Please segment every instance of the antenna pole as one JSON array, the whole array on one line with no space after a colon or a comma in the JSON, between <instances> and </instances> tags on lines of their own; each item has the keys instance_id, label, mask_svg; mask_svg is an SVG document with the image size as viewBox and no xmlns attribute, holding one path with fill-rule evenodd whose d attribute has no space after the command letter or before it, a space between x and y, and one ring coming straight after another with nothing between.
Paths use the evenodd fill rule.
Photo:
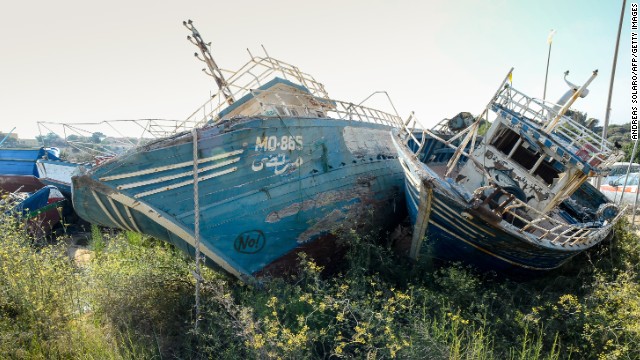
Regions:
<instances>
[{"instance_id":1,"label":"antenna pole","mask_svg":"<svg viewBox=\"0 0 640 360\"><path fill-rule=\"evenodd\" d=\"M548 51L548 55L546 68L545 79L543 94L543 101L546 100L546 95L547 83L550 60L550 57L553 37L556 31L552 29L550 32L547 40L549 45Z\"/></svg>"},{"instance_id":2,"label":"antenna pole","mask_svg":"<svg viewBox=\"0 0 640 360\"><path fill-rule=\"evenodd\" d=\"M219 68L215 62L207 46L202 38L197 30L193 25L192 19L187 21L183 21L183 25L192 32L193 37L189 36L187 38L189 41L198 47L204 59L200 59L198 53L194 53L196 57L206 63L209 69L210 73L204 72L206 73L214 78L225 99L229 105L233 104L235 100L229 87L229 86Z\"/></svg>"},{"instance_id":3,"label":"antenna pole","mask_svg":"<svg viewBox=\"0 0 640 360\"><path fill-rule=\"evenodd\" d=\"M609 88L607 105L605 119L603 126L602 135L602 143L601 148L603 148L605 142L608 135L608 128L610 117L613 87L616 69L619 46L621 33L626 4L626 0L623 0L622 5L618 29L617 38L615 49ZM599 189L601 180L600 175L596 179L596 188ZM633 158L629 161L633 163Z\"/></svg>"}]
</instances>

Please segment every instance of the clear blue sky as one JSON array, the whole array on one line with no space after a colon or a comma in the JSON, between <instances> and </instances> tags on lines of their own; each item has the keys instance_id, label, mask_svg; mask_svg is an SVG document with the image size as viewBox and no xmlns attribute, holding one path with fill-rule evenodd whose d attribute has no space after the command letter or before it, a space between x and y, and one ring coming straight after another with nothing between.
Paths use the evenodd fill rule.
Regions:
<instances>
[{"instance_id":1,"label":"clear blue sky","mask_svg":"<svg viewBox=\"0 0 640 360\"><path fill-rule=\"evenodd\" d=\"M0 17L0 131L8 132L14 125L22 138L37 135L36 121L71 122L148 118L184 119L215 91L215 83L201 72L203 65L192 56L196 48L186 41L187 31L182 25L182 20L193 19L206 41L213 42L213 54L221 68L236 69L248 59L246 48L257 54L262 43L272 56L296 65L324 83L331 97L357 103L376 90L387 90L403 118L414 109L423 124L430 126L461 111L480 112L510 67L515 66L513 85L531 95L542 97L548 45L546 40L550 29L557 29L552 48L547 99L556 100L566 89L562 77L564 70L570 70L573 83L583 83L595 68L601 73L591 86L591 94L574 107L604 121L611 68L621 1L549 1L464 0L460 1L284 1L127 1L115 0L103 2L62 1L4 2ZM630 5L628 1L620 49L611 118L613 123L630 122Z\"/></svg>"}]
</instances>

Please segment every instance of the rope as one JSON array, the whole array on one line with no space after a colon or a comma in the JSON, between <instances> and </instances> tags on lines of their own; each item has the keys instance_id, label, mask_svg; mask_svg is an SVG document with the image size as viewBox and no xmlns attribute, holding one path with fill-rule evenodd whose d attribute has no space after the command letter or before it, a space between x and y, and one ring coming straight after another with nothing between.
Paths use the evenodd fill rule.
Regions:
<instances>
[{"instance_id":1,"label":"rope","mask_svg":"<svg viewBox=\"0 0 640 360\"><path fill-rule=\"evenodd\" d=\"M194 277L196 281L195 286L195 321L194 326L196 334L198 331L200 316L200 290L202 281L200 264L201 260L200 256L200 232L199 225L200 219L198 173L198 139L197 128L193 128L191 132L192 133L193 151L193 190L194 212L194 226L195 248L195 270Z\"/></svg>"}]
</instances>

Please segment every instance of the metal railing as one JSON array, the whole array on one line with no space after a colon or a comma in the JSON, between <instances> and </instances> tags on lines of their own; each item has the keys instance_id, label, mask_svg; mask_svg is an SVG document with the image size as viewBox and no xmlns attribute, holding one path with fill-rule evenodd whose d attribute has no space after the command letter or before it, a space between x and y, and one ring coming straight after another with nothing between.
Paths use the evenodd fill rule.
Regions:
<instances>
[{"instance_id":1,"label":"metal railing","mask_svg":"<svg viewBox=\"0 0 640 360\"><path fill-rule=\"evenodd\" d=\"M326 99L320 99L312 95L308 95L278 91L266 90L256 90L252 91L255 96L272 93L280 95L270 98L280 98L286 95L287 101L281 100L277 102L267 100L266 96L260 100L261 108L257 113L249 113L243 112L243 116L252 116L256 115L269 116L287 116L308 117L312 118L325 117L344 120L350 120L373 123L394 127L400 127L403 123L401 118L395 115L379 110L364 106L338 100ZM308 106L309 103L313 103L312 107ZM293 99L297 101L290 101Z\"/></svg>"},{"instance_id":2,"label":"metal railing","mask_svg":"<svg viewBox=\"0 0 640 360\"><path fill-rule=\"evenodd\" d=\"M597 233L604 231L608 231L609 226L598 226L593 228L576 226L549 216L528 205L495 184L478 188L474 192L474 196L470 202L483 206L488 206L487 204L491 199L505 195L509 197L492 210L495 214L512 223L518 222L522 224L517 231L522 234L526 232L534 236L536 241L541 243L545 240L554 245L563 247L584 246L589 246L601 240ZM625 213L624 209L617 214L615 218L608 221L608 224L614 224ZM484 195L486 190L493 190L493 193L487 196Z\"/></svg>"},{"instance_id":3,"label":"metal railing","mask_svg":"<svg viewBox=\"0 0 640 360\"><path fill-rule=\"evenodd\" d=\"M445 118L439 122L434 126L431 128L431 132L433 132L439 134L449 135L453 135L454 133L449 127L449 121L450 119Z\"/></svg>"},{"instance_id":4,"label":"metal railing","mask_svg":"<svg viewBox=\"0 0 640 360\"><path fill-rule=\"evenodd\" d=\"M406 121L401 123L401 128L399 132L398 131L398 136L404 143L413 153L417 157L425 146L427 137L427 131L423 129L413 111L410 115ZM421 135L420 139L416 138L416 130L421 131ZM409 141L412 141L417 147L417 148L410 146Z\"/></svg>"},{"instance_id":5,"label":"metal railing","mask_svg":"<svg viewBox=\"0 0 640 360\"><path fill-rule=\"evenodd\" d=\"M317 81L310 75L301 71L297 67L270 57L252 57L251 60L237 71L221 70L224 74L231 74L227 79L228 87L231 91L231 95L233 99L237 100L257 89L262 86L275 77L279 77L302 86L309 90L310 94L318 98L329 100L329 97L322 84ZM211 120L217 121L217 115L229 105L221 89L189 116L180 127L189 128L198 127Z\"/></svg>"},{"instance_id":6,"label":"metal railing","mask_svg":"<svg viewBox=\"0 0 640 360\"><path fill-rule=\"evenodd\" d=\"M557 123L547 129L549 133L555 135L553 139L560 143L594 168L607 168L620 158L611 143L598 134L587 128L569 117L563 115ZM498 93L493 103L513 112L536 123L542 127L548 125L550 121L557 117L561 106L530 97L509 86L505 86L503 90Z\"/></svg>"},{"instance_id":7,"label":"metal railing","mask_svg":"<svg viewBox=\"0 0 640 360\"><path fill-rule=\"evenodd\" d=\"M80 152L94 156L114 156L149 142L155 139L160 139L184 131L181 127L181 120L150 119L139 119L137 120L113 120L90 123L69 123L37 122L42 141L48 142L58 142L62 141ZM50 146L58 144L43 143L42 146ZM56 134L49 139L48 134Z\"/></svg>"}]
</instances>

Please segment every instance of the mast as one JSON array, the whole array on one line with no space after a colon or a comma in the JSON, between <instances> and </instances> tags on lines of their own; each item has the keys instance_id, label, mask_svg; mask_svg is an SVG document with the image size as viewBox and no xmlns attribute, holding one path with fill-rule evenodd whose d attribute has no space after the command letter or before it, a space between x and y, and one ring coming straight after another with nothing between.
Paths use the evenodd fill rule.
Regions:
<instances>
[{"instance_id":1,"label":"mast","mask_svg":"<svg viewBox=\"0 0 640 360\"><path fill-rule=\"evenodd\" d=\"M194 53L195 57L206 63L209 69L208 73L205 68L203 70L206 74L212 76L215 80L225 99L229 105L233 104L235 100L229 87L229 86L219 68L213 58L207 46L211 46L211 43L205 44L204 41L197 30L192 24L192 20L183 21L183 25L192 32L192 36L187 36L187 39L192 43L198 47L203 57L201 59L198 53Z\"/></svg>"},{"instance_id":2,"label":"mast","mask_svg":"<svg viewBox=\"0 0 640 360\"><path fill-rule=\"evenodd\" d=\"M16 128L15 126L0 142L0 147L1 147L3 143L7 140Z\"/></svg>"},{"instance_id":3,"label":"mast","mask_svg":"<svg viewBox=\"0 0 640 360\"><path fill-rule=\"evenodd\" d=\"M556 32L557 31L552 29L549 34L547 40L549 45L548 52L547 64L546 66L545 79L543 95L543 102L546 98L547 81L549 68L550 61L550 57L553 37Z\"/></svg>"}]
</instances>

